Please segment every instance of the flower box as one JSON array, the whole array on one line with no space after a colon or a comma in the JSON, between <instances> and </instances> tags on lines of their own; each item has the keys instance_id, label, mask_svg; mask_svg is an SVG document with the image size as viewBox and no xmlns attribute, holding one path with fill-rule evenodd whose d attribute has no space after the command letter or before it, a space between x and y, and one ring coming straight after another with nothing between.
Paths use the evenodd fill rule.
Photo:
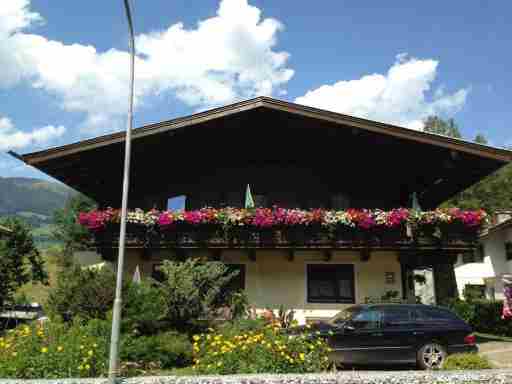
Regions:
<instances>
[{"instance_id":1,"label":"flower box","mask_svg":"<svg viewBox=\"0 0 512 384\"><path fill-rule=\"evenodd\" d=\"M390 227L384 225L376 226L373 230L374 236L376 241L382 245L391 245L399 243L408 241L407 230L407 226L404 224L394 226Z\"/></svg>"},{"instance_id":2,"label":"flower box","mask_svg":"<svg viewBox=\"0 0 512 384\"><path fill-rule=\"evenodd\" d=\"M343 224L339 224L335 226L333 233L333 240L335 244L348 244L356 242L357 238L357 231L355 227L350 226Z\"/></svg>"},{"instance_id":3,"label":"flower box","mask_svg":"<svg viewBox=\"0 0 512 384\"><path fill-rule=\"evenodd\" d=\"M446 223L440 225L441 241L446 244L461 242L466 243L477 243L478 237L479 227L469 227L461 223Z\"/></svg>"},{"instance_id":4,"label":"flower box","mask_svg":"<svg viewBox=\"0 0 512 384\"><path fill-rule=\"evenodd\" d=\"M259 244L261 246L270 246L274 245L278 243L277 238L277 232L272 228L262 228L257 231L257 232Z\"/></svg>"},{"instance_id":5,"label":"flower box","mask_svg":"<svg viewBox=\"0 0 512 384\"><path fill-rule=\"evenodd\" d=\"M416 243L423 244L432 244L439 243L441 239L440 240L440 235L437 224L431 223L422 223L413 227L412 234L413 234L413 238Z\"/></svg>"},{"instance_id":6,"label":"flower box","mask_svg":"<svg viewBox=\"0 0 512 384\"><path fill-rule=\"evenodd\" d=\"M141 244L149 248L160 242L177 246L186 244L207 246L212 243L225 242L232 245L245 246L273 246L281 244L315 246L348 244L373 246L388 245L409 241L407 227L413 228L413 238L416 243L437 243L441 240L446 243L458 241L473 243L479 230L487 221L487 215L483 210L465 211L454 208L423 212L399 208L388 211L363 209L351 209L343 211L316 209L310 210L275 208L242 209L238 208L207 208L191 211L172 211L158 212L154 210L146 212L139 209L127 213L127 244ZM119 236L120 210L109 209L102 211L97 210L79 214L78 222L91 232L99 246L117 244Z\"/></svg>"}]
</instances>

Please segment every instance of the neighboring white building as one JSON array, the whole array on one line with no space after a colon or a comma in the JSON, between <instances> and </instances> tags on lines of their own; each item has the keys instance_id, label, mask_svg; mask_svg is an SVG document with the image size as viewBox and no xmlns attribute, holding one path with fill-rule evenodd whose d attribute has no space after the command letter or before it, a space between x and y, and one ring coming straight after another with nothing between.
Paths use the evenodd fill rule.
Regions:
<instances>
[{"instance_id":1,"label":"neighboring white building","mask_svg":"<svg viewBox=\"0 0 512 384\"><path fill-rule=\"evenodd\" d=\"M471 285L476 289L480 289L486 298L499 300L503 299L503 287L502 278L503 274L512 274L512 211L504 211L497 214L493 225L487 231L482 234L480 239L481 247L481 256L476 258L469 258L461 255L458 262L455 266L456 279L460 297L463 298L463 291L466 286Z\"/></svg>"}]
</instances>

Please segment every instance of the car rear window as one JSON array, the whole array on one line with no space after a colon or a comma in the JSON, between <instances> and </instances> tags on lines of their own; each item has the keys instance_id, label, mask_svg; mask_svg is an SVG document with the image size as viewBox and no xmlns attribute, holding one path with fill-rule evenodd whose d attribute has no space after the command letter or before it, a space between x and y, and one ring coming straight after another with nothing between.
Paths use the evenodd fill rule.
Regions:
<instances>
[{"instance_id":1,"label":"car rear window","mask_svg":"<svg viewBox=\"0 0 512 384\"><path fill-rule=\"evenodd\" d=\"M453 313L447 310L431 308L419 308L415 310L416 319L422 321L460 321L460 319Z\"/></svg>"},{"instance_id":2,"label":"car rear window","mask_svg":"<svg viewBox=\"0 0 512 384\"><path fill-rule=\"evenodd\" d=\"M411 310L406 307L389 307L384 309L383 323L385 327L392 327L392 328L408 326L412 324L412 317Z\"/></svg>"}]
</instances>

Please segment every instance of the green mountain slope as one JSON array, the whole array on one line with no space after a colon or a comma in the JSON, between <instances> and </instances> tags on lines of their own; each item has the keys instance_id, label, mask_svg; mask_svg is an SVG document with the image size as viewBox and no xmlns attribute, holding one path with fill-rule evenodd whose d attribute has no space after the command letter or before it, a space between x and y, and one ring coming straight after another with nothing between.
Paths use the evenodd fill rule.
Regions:
<instances>
[{"instance_id":1,"label":"green mountain slope","mask_svg":"<svg viewBox=\"0 0 512 384\"><path fill-rule=\"evenodd\" d=\"M8 178L0 177L0 216L18 216L22 217L36 228L44 226L51 222L53 213L57 208L62 208L68 199L77 192L59 183L44 180L29 178Z\"/></svg>"}]
</instances>

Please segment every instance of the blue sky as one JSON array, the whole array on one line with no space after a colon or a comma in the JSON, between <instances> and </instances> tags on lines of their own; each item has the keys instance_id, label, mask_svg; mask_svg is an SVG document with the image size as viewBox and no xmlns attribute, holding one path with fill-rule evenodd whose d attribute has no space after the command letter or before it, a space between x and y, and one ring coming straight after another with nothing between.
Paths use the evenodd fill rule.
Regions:
<instances>
[{"instance_id":1,"label":"blue sky","mask_svg":"<svg viewBox=\"0 0 512 384\"><path fill-rule=\"evenodd\" d=\"M456 119L465 137L471 139L478 133L485 134L493 146L512 145L510 95L512 80L509 74L512 63L512 35L506 16L512 14L512 2L496 2L419 2L320 1L312 2L257 0L184 0L178 1L134 0L135 26L138 38L136 125L159 121L262 94L345 113L420 129L424 118L432 113ZM4 154L9 149L23 153L71 142L124 128L128 66L126 31L122 1L94 1L7 0L0 10L0 138L0 176L45 176Z\"/></svg>"}]
</instances>

